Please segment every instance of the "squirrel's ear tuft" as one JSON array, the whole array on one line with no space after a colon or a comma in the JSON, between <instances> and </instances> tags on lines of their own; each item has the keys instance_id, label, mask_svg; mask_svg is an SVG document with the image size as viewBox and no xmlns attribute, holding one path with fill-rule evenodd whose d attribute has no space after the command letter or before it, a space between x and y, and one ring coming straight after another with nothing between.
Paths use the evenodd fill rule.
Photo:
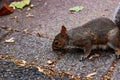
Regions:
<instances>
[{"instance_id":1,"label":"squirrel's ear tuft","mask_svg":"<svg viewBox=\"0 0 120 80\"><path fill-rule=\"evenodd\" d=\"M62 37L66 38L67 36L66 29L67 28L63 25L61 29L61 33L59 33L63 36Z\"/></svg>"}]
</instances>

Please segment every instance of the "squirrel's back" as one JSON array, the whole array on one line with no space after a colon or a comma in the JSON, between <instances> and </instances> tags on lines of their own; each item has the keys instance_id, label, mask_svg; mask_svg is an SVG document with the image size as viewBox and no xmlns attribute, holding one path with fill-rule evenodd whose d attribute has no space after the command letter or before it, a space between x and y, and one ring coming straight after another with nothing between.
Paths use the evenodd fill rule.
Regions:
<instances>
[{"instance_id":1,"label":"squirrel's back","mask_svg":"<svg viewBox=\"0 0 120 80\"><path fill-rule=\"evenodd\" d=\"M119 4L115 11L114 17L114 21L115 23L118 27L120 30L120 2Z\"/></svg>"},{"instance_id":2,"label":"squirrel's back","mask_svg":"<svg viewBox=\"0 0 120 80\"><path fill-rule=\"evenodd\" d=\"M80 30L81 33L82 30L80 29L91 29L95 31L101 30L100 31L106 30L104 31L115 28L116 26L114 22L108 18L102 17L99 18L94 19L90 21L89 21L83 25L76 28L70 29L73 30ZM69 31L70 31L70 30L69 29Z\"/></svg>"},{"instance_id":3,"label":"squirrel's back","mask_svg":"<svg viewBox=\"0 0 120 80\"><path fill-rule=\"evenodd\" d=\"M117 28L116 24L111 20L107 18L101 17L102 18L98 18L88 22L85 24L81 26L67 31L67 33L71 39L75 41L83 39L86 40L84 39L89 39L93 41L93 43L98 44L106 44L108 40L107 38L108 36L107 35L109 31L115 28Z\"/></svg>"}]
</instances>

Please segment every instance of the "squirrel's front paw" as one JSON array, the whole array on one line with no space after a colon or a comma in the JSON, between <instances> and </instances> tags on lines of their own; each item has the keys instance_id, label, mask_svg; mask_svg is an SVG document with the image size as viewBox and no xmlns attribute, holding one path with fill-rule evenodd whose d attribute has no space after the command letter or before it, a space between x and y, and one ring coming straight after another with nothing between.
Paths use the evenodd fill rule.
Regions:
<instances>
[{"instance_id":1,"label":"squirrel's front paw","mask_svg":"<svg viewBox=\"0 0 120 80\"><path fill-rule=\"evenodd\" d=\"M116 58L120 59L120 49L117 49L116 52Z\"/></svg>"},{"instance_id":2,"label":"squirrel's front paw","mask_svg":"<svg viewBox=\"0 0 120 80\"><path fill-rule=\"evenodd\" d=\"M84 53L81 55L80 60L81 61L85 60L89 55L91 50L89 47L88 49L86 49Z\"/></svg>"},{"instance_id":3,"label":"squirrel's front paw","mask_svg":"<svg viewBox=\"0 0 120 80\"><path fill-rule=\"evenodd\" d=\"M116 55L116 58L119 59L120 59L120 55Z\"/></svg>"}]
</instances>

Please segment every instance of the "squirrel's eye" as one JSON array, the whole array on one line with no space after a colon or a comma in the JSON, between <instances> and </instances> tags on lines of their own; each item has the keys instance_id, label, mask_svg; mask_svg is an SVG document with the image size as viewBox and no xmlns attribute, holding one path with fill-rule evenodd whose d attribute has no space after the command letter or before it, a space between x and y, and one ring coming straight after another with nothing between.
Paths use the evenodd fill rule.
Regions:
<instances>
[{"instance_id":1,"label":"squirrel's eye","mask_svg":"<svg viewBox=\"0 0 120 80\"><path fill-rule=\"evenodd\" d=\"M58 45L60 43L57 41L56 40L55 45Z\"/></svg>"}]
</instances>

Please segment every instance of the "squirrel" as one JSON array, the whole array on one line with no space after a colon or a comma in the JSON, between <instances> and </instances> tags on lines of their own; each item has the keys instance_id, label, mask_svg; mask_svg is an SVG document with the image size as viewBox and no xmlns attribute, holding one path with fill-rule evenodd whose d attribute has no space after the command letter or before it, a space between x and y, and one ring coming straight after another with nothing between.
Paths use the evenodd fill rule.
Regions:
<instances>
[{"instance_id":1,"label":"squirrel","mask_svg":"<svg viewBox=\"0 0 120 80\"><path fill-rule=\"evenodd\" d=\"M96 48L100 48L98 47L105 49L108 47L109 47L115 50L116 56L119 57L120 53L120 2L119 5L114 15L114 20L112 21L111 19L104 17L102 17L89 21L81 26L80 26L76 28L70 29L72 30L67 30L65 26L63 25L61 28L61 32L55 36L55 39L53 40L52 47L53 50L60 50L65 49L69 46L73 46L78 47L84 50L84 52L80 58L80 60L82 60L86 59L89 55L92 49Z\"/></svg>"}]
</instances>

